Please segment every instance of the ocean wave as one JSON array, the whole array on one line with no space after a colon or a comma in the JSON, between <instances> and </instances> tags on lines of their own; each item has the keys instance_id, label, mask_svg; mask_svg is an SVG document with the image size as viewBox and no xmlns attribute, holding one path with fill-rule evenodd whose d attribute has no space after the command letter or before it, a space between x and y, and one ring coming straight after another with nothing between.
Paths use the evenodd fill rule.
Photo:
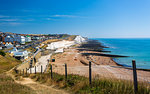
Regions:
<instances>
[{"instance_id":1,"label":"ocean wave","mask_svg":"<svg viewBox=\"0 0 150 94\"><path fill-rule=\"evenodd\" d=\"M110 48L117 49L117 47L113 46L110 44L103 42L100 41L102 44L103 45Z\"/></svg>"}]
</instances>

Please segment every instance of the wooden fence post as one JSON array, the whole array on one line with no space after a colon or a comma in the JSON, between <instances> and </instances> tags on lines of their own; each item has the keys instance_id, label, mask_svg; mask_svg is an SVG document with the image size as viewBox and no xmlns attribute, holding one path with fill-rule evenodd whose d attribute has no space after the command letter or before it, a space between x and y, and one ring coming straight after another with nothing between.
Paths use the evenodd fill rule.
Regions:
<instances>
[{"instance_id":1,"label":"wooden fence post","mask_svg":"<svg viewBox=\"0 0 150 94\"><path fill-rule=\"evenodd\" d=\"M51 75L51 79L53 79L52 67L52 65L50 65Z\"/></svg>"},{"instance_id":2,"label":"wooden fence post","mask_svg":"<svg viewBox=\"0 0 150 94\"><path fill-rule=\"evenodd\" d=\"M67 82L67 64L65 64L65 79Z\"/></svg>"},{"instance_id":3,"label":"wooden fence post","mask_svg":"<svg viewBox=\"0 0 150 94\"><path fill-rule=\"evenodd\" d=\"M42 73L42 64L41 66L41 75Z\"/></svg>"},{"instance_id":4,"label":"wooden fence post","mask_svg":"<svg viewBox=\"0 0 150 94\"><path fill-rule=\"evenodd\" d=\"M24 74L24 68L23 70L23 76Z\"/></svg>"},{"instance_id":5,"label":"wooden fence post","mask_svg":"<svg viewBox=\"0 0 150 94\"><path fill-rule=\"evenodd\" d=\"M44 72L46 72L48 65L46 65Z\"/></svg>"},{"instance_id":6,"label":"wooden fence post","mask_svg":"<svg viewBox=\"0 0 150 94\"><path fill-rule=\"evenodd\" d=\"M133 73L134 86L134 93L137 94L138 88L137 76L136 67L136 61L134 60L132 60Z\"/></svg>"},{"instance_id":7,"label":"wooden fence post","mask_svg":"<svg viewBox=\"0 0 150 94\"><path fill-rule=\"evenodd\" d=\"M89 63L89 83L91 86L92 78L91 75L92 77L91 68L91 60Z\"/></svg>"},{"instance_id":8,"label":"wooden fence post","mask_svg":"<svg viewBox=\"0 0 150 94\"><path fill-rule=\"evenodd\" d=\"M35 67L35 75L36 73L36 65Z\"/></svg>"},{"instance_id":9,"label":"wooden fence post","mask_svg":"<svg viewBox=\"0 0 150 94\"><path fill-rule=\"evenodd\" d=\"M20 71L20 76L21 74L21 69Z\"/></svg>"},{"instance_id":10,"label":"wooden fence post","mask_svg":"<svg viewBox=\"0 0 150 94\"><path fill-rule=\"evenodd\" d=\"M27 67L26 69L26 77L27 75Z\"/></svg>"},{"instance_id":11,"label":"wooden fence post","mask_svg":"<svg viewBox=\"0 0 150 94\"><path fill-rule=\"evenodd\" d=\"M30 74L32 74L32 71L30 67Z\"/></svg>"}]
</instances>

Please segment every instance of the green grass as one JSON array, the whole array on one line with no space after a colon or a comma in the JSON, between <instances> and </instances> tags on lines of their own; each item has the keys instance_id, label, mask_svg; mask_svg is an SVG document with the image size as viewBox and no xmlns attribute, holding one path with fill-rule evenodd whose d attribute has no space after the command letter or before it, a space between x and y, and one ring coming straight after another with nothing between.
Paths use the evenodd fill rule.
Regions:
<instances>
[{"instance_id":1,"label":"green grass","mask_svg":"<svg viewBox=\"0 0 150 94\"><path fill-rule=\"evenodd\" d=\"M76 37L78 35L72 35L67 38L67 39L71 41L73 41Z\"/></svg>"},{"instance_id":2,"label":"green grass","mask_svg":"<svg viewBox=\"0 0 150 94\"><path fill-rule=\"evenodd\" d=\"M5 56L7 54L2 50L0 50L0 55Z\"/></svg>"},{"instance_id":3,"label":"green grass","mask_svg":"<svg viewBox=\"0 0 150 94\"><path fill-rule=\"evenodd\" d=\"M25 86L15 83L13 79L11 77L7 76L4 74L0 74L0 94L34 94L36 93L29 88Z\"/></svg>"},{"instance_id":4,"label":"green grass","mask_svg":"<svg viewBox=\"0 0 150 94\"><path fill-rule=\"evenodd\" d=\"M20 84L18 84L15 82L14 81L11 77L8 76L4 73L6 72L13 68L14 67L19 64L20 64L22 63L18 60L10 56L9 55L9 54L4 55L6 56L1 56L0 54L0 94L35 94L33 90L32 90L28 87L24 86Z\"/></svg>"},{"instance_id":5,"label":"green grass","mask_svg":"<svg viewBox=\"0 0 150 94\"><path fill-rule=\"evenodd\" d=\"M18 60L12 57L7 53L5 56L1 56L0 54L0 73L1 73L5 72L9 70L15 66L22 63L21 62L21 61Z\"/></svg>"},{"instance_id":6,"label":"green grass","mask_svg":"<svg viewBox=\"0 0 150 94\"><path fill-rule=\"evenodd\" d=\"M50 73L45 73L47 74L32 74L28 77L30 77L36 81L43 83L47 85L54 85L62 89L66 89L68 91L72 92L76 94L134 94L133 91L133 83L129 81L113 79L104 79L106 78L97 79L93 80L92 85L93 86L89 86L88 78L82 76L74 75L68 75L68 77L67 81L65 81L65 77L64 75L60 75L56 73L53 73L53 79L50 79ZM138 89L139 89L137 94L150 94L150 88L147 87L147 85L140 83L139 84Z\"/></svg>"},{"instance_id":7,"label":"green grass","mask_svg":"<svg viewBox=\"0 0 150 94\"><path fill-rule=\"evenodd\" d=\"M30 52L35 52L37 50L35 48L31 47L24 49Z\"/></svg>"}]
</instances>

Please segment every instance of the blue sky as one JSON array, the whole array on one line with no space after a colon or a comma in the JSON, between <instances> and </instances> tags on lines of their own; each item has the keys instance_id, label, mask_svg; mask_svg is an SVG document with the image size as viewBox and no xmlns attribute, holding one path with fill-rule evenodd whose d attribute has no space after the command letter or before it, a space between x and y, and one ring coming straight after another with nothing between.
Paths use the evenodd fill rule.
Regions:
<instances>
[{"instance_id":1,"label":"blue sky","mask_svg":"<svg viewBox=\"0 0 150 94\"><path fill-rule=\"evenodd\" d=\"M150 0L0 0L0 31L7 32L21 33L44 34L65 33L72 34L76 34L88 37L99 38L149 38L150 36Z\"/></svg>"}]
</instances>

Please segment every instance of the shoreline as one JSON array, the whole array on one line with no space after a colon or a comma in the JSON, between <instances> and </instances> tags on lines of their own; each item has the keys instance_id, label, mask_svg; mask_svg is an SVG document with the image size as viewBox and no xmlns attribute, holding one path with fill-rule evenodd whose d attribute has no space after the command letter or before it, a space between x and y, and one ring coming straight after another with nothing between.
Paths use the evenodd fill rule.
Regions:
<instances>
[{"instance_id":1,"label":"shoreline","mask_svg":"<svg viewBox=\"0 0 150 94\"><path fill-rule=\"evenodd\" d=\"M111 51L104 50L104 52L110 52L110 54L107 55L109 55L112 56L112 57L109 57L112 58L112 61L116 63L116 65L121 66L127 69L132 69L132 66L131 67L127 67L127 66L120 64L114 60L117 57L117 58L120 58L120 57L130 57L130 56L114 55L114 54L111 54ZM150 71L150 69L144 69L144 68L136 68L137 70ZM106 47L100 42L99 41L94 39L95 41L99 42L102 46L104 46L104 48L110 48L107 46ZM103 51L101 51L102 53L105 54L105 53L103 53ZM92 41L93 39L91 39ZM113 56L115 56L113 57Z\"/></svg>"},{"instance_id":2,"label":"shoreline","mask_svg":"<svg viewBox=\"0 0 150 94\"><path fill-rule=\"evenodd\" d=\"M128 67L118 63L114 60L113 59L112 57L112 61L116 63L116 65L120 66L127 69L131 69L132 71L132 67ZM136 68L136 70L149 71L150 73L150 69L148 69Z\"/></svg>"},{"instance_id":3,"label":"shoreline","mask_svg":"<svg viewBox=\"0 0 150 94\"><path fill-rule=\"evenodd\" d=\"M100 54L103 54L103 50L104 46L100 43L96 41L90 40L92 41L86 41L88 42L81 43L77 45L73 45L69 47L65 48L63 48L63 51L58 53L58 52L52 55L51 58L51 59L55 59L55 61L51 61L48 63L53 65L53 71L59 74L64 74L64 65L67 64L68 75L69 74L74 74L82 76L84 76L88 77L88 69L89 61L93 62L92 63L92 76L95 77L99 76L100 77L116 78L117 79L129 80L132 81L133 79L133 77L132 72L133 74L132 68L129 68L117 63L117 62L114 61L112 56L105 56ZM150 81L150 73L149 71L137 70L138 76L138 80L140 81L144 81L149 83ZM91 53L99 53L98 55L94 55ZM90 53L87 55L83 54L85 53ZM56 50L59 49L58 47ZM60 43L59 41L58 43Z\"/></svg>"}]
</instances>

